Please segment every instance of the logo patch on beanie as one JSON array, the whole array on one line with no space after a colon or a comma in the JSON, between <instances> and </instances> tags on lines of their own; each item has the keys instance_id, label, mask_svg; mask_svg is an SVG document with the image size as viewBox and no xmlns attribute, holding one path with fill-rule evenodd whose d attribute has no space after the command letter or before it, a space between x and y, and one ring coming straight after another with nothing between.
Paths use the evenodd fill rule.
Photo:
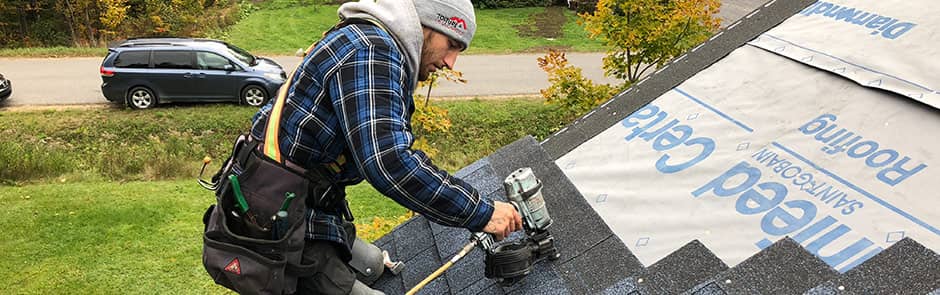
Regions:
<instances>
[{"instance_id":1,"label":"logo patch on beanie","mask_svg":"<svg viewBox=\"0 0 940 295\"><path fill-rule=\"evenodd\" d=\"M456 16L450 17L438 13L438 22L448 28L461 35L465 34L467 30L467 24L465 20L461 18Z\"/></svg>"}]
</instances>

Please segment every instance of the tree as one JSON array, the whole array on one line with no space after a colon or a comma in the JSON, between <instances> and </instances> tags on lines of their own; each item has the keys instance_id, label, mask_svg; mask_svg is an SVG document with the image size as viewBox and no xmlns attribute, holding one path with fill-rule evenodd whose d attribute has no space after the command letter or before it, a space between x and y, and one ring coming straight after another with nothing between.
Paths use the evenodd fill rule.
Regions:
<instances>
[{"instance_id":1,"label":"tree","mask_svg":"<svg viewBox=\"0 0 940 295\"><path fill-rule=\"evenodd\" d=\"M427 141L427 135L434 133L440 133L444 134L448 133L452 124L449 118L448 110L430 104L431 89L438 84L440 79L444 79L456 83L466 83L462 76L462 72L445 68L431 73L429 79L421 81L417 85L419 89L426 87L428 88L427 95L415 94L414 96L415 110L412 116L412 123L414 139L413 147L424 152L429 157L434 158L438 153L438 149L434 147L431 143ZM419 101L424 97L424 102Z\"/></svg>"},{"instance_id":2,"label":"tree","mask_svg":"<svg viewBox=\"0 0 940 295\"><path fill-rule=\"evenodd\" d=\"M540 92L546 103L558 106L563 112L566 119L572 119L585 113L607 100L621 90L626 85L614 86L607 84L597 84L583 76L581 69L569 64L563 52L551 50L547 55L538 59L538 66L548 74L550 86L546 89L542 89Z\"/></svg>"},{"instance_id":3,"label":"tree","mask_svg":"<svg viewBox=\"0 0 940 295\"><path fill-rule=\"evenodd\" d=\"M113 41L129 37L162 36L198 37L206 35L208 31L219 31L233 24L241 17L238 0L24 0L0 0L0 48L44 46L101 46Z\"/></svg>"},{"instance_id":4,"label":"tree","mask_svg":"<svg viewBox=\"0 0 940 295\"><path fill-rule=\"evenodd\" d=\"M659 68L673 58L705 41L720 25L720 19L712 17L719 11L720 0L599 0L594 14L583 13L581 22L592 38L600 38L608 48L608 54L604 59L605 74L632 83L637 81L652 67Z\"/></svg>"},{"instance_id":5,"label":"tree","mask_svg":"<svg viewBox=\"0 0 940 295\"><path fill-rule=\"evenodd\" d=\"M120 33L120 25L124 22L128 15L127 14L128 9L127 0L99 0L99 6L101 10L99 20L102 26L101 31L103 36L106 40L115 39Z\"/></svg>"}]
</instances>

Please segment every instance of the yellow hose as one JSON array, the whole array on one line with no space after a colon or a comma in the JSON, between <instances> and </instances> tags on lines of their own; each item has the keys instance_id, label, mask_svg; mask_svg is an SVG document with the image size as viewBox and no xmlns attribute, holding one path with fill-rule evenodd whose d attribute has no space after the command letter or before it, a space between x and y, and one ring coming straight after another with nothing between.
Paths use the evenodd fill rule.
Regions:
<instances>
[{"instance_id":1,"label":"yellow hose","mask_svg":"<svg viewBox=\"0 0 940 295\"><path fill-rule=\"evenodd\" d=\"M413 295L416 293L426 285L435 279L452 266L456 262L472 250L477 243L477 240L474 239L469 243L449 261L442 266L433 273L416 285L410 290L405 295Z\"/></svg>"}]
</instances>

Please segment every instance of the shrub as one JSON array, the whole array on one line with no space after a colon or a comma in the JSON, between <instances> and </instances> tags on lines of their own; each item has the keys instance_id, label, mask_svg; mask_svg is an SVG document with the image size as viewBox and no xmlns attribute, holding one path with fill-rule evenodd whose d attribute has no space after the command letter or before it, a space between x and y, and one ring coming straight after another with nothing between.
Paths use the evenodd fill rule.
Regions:
<instances>
[{"instance_id":1,"label":"shrub","mask_svg":"<svg viewBox=\"0 0 940 295\"><path fill-rule=\"evenodd\" d=\"M595 12L597 5L598 0L574 0L576 1L571 1L573 5L570 5L580 14L585 13L589 14L593 14Z\"/></svg>"},{"instance_id":2,"label":"shrub","mask_svg":"<svg viewBox=\"0 0 940 295\"><path fill-rule=\"evenodd\" d=\"M572 119L589 111L612 97L629 84L614 86L607 84L596 84L591 80L584 77L580 68L569 65L563 52L552 50L545 56L538 58L539 67L548 74L550 87L540 91L547 103L559 106L565 112L567 119Z\"/></svg>"},{"instance_id":3,"label":"shrub","mask_svg":"<svg viewBox=\"0 0 940 295\"><path fill-rule=\"evenodd\" d=\"M597 9L593 14L581 14L582 22L590 37L602 40L609 49L604 61L605 75L634 82L638 81L651 67L659 68L668 61L703 42L715 31L719 28L720 19L712 17L718 12L720 0L678 0L672 1L650 0L598 0Z\"/></svg>"},{"instance_id":4,"label":"shrub","mask_svg":"<svg viewBox=\"0 0 940 295\"><path fill-rule=\"evenodd\" d=\"M467 83L462 77L462 72L445 69L433 72L428 80L419 82L418 88L428 87L428 91L427 96L419 94L414 94L415 111L412 117L412 126L415 139L412 147L422 151L433 159L437 154L439 150L432 145L427 140L427 135L438 133L447 133L452 124L448 116L448 110L443 108L431 105L429 100L431 88L438 84L438 79L443 78L446 80L459 83ZM421 103L421 98L425 99Z\"/></svg>"},{"instance_id":5,"label":"shrub","mask_svg":"<svg viewBox=\"0 0 940 295\"><path fill-rule=\"evenodd\" d=\"M592 38L603 40L608 50L604 62L605 75L626 81L621 86L598 85L583 77L579 68L568 65L563 53L553 51L538 60L540 67L549 74L550 87L541 91L548 103L557 105L572 118L588 112L644 76L649 69L661 67L670 60L706 40L719 26L720 20L712 17L718 10L720 0L678 0L672 1L650 0L598 0L594 13L581 13L581 22ZM593 1L576 1L580 10Z\"/></svg>"},{"instance_id":6,"label":"shrub","mask_svg":"<svg viewBox=\"0 0 940 295\"><path fill-rule=\"evenodd\" d=\"M9 47L70 46L90 47L106 45L108 42L128 37L157 36L200 37L212 32L216 32L237 22L242 15L235 0L176 0L172 1L158 0L33 0L31 1L0 1L0 48Z\"/></svg>"}]
</instances>

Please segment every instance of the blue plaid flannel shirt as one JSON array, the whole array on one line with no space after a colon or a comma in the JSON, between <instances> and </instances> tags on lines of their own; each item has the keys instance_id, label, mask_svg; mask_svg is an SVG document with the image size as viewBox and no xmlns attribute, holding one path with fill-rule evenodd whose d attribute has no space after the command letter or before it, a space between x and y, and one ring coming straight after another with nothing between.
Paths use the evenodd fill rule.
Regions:
<instances>
[{"instance_id":1,"label":"blue plaid flannel shirt","mask_svg":"<svg viewBox=\"0 0 940 295\"><path fill-rule=\"evenodd\" d=\"M411 149L413 138L409 119L414 111L413 89L409 89L411 76L406 69L406 59L391 36L379 27L369 24L349 24L326 35L295 71L283 111L279 137L282 156L292 162L305 167L334 163L339 156L345 154L348 159L334 179L341 186L355 184L365 179L380 192L407 208L419 213L431 220L441 224L481 231L493 213L493 201L481 197L471 185L434 166L423 152ZM308 209L306 239L332 241L348 245L341 212ZM273 105L273 99L253 117L252 136L257 139L264 139L265 124Z\"/></svg>"}]
</instances>

